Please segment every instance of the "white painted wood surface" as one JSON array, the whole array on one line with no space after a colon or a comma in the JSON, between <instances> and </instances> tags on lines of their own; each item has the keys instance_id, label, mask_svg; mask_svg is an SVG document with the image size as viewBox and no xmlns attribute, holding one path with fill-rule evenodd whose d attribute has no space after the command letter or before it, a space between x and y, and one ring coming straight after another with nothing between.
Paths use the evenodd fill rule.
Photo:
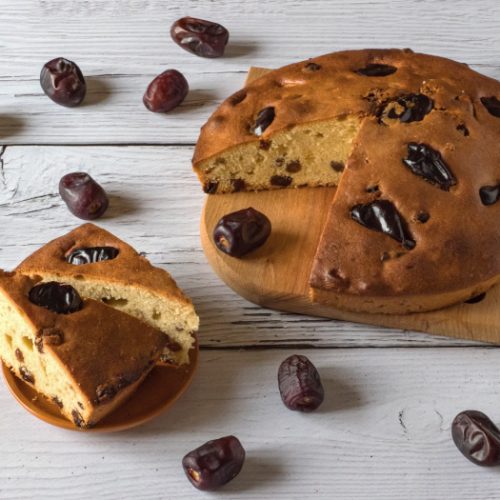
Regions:
<instances>
[{"instance_id":1,"label":"white painted wood surface","mask_svg":"<svg viewBox=\"0 0 500 500\"><path fill-rule=\"evenodd\" d=\"M278 0L265 2L256 0L183 1L173 0L0 0L0 134L11 144L120 143L193 144L200 126L219 101L242 86L245 73L250 65L273 68L332 51L353 48L407 46L417 50L455 58L490 76L500 78L500 60L498 56L500 3L493 0L444 0L440 1L396 0ZM171 41L168 30L174 20L187 14L213 19L226 25L231 35L226 58L211 60L190 56ZM56 106L44 96L37 81L43 62L60 55L75 60L88 78L89 94L85 107L70 110ZM160 72L173 66L186 74L192 90L182 107L167 116L150 114L142 104L142 95L149 81Z\"/></svg>"},{"instance_id":2,"label":"white painted wood surface","mask_svg":"<svg viewBox=\"0 0 500 500\"><path fill-rule=\"evenodd\" d=\"M317 366L323 378L326 394L325 403L316 413L304 414L289 411L282 405L276 385L277 366L291 351L277 349L236 352L222 350L202 352L200 370L192 387L170 412L137 429L115 434L84 434L53 428L37 420L11 401L4 387L0 388L2 455L0 471L0 496L3 500L16 498L99 499L193 499L198 498L274 500L335 499L380 500L463 498L469 500L498 499L498 469L480 469L469 463L456 449L450 437L450 421L465 406L477 407L492 415L498 415L500 350L486 348L416 349L320 349L307 353ZM204 495L194 489L184 477L180 462L186 452L211 438L232 433L239 437L247 452L247 459L240 476L218 494Z\"/></svg>"},{"instance_id":3,"label":"white painted wood surface","mask_svg":"<svg viewBox=\"0 0 500 500\"><path fill-rule=\"evenodd\" d=\"M0 0L0 145L7 146L0 156L0 267L10 269L38 246L80 224L65 208L56 191L60 176L72 170L88 170L111 194L111 209L100 223L144 252L155 263L168 269L193 298L201 317L202 362L192 388L171 411L139 429L113 435L94 435L65 432L42 424L18 406L0 383L0 498L118 499L202 497L183 477L179 462L185 452L209 439L230 433L238 434L248 451L248 460L240 477L214 498L297 499L321 498L330 499L498 499L498 471L481 469L467 462L453 446L448 430L455 413L466 408L481 409L499 423L499 350L466 342L264 310L241 299L217 279L204 260L197 234L203 196L189 165L199 127L221 99L241 87L248 65L274 67L330 51L371 46L405 46L458 59L486 74L500 79L500 3L492 1L344 0L209 1L125 0ZM276 394L276 370L282 359L295 350L307 355L318 365L327 389L327 399L320 413L305 416L286 411ZM187 14L220 21L231 30L227 57L212 61L191 56L172 43L167 32L174 19ZM40 90L38 76L42 63L61 54L76 61L88 77L89 95L85 106L71 110L54 105ZM147 112L141 102L145 86L157 74L170 66L185 72L192 90L181 108L164 117Z\"/></svg>"}]
</instances>

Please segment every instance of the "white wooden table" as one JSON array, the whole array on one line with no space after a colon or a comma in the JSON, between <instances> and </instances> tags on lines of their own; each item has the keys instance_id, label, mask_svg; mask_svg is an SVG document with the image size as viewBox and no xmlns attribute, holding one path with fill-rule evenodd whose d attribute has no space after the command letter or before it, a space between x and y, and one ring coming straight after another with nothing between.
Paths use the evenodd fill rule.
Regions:
<instances>
[{"instance_id":1,"label":"white wooden table","mask_svg":"<svg viewBox=\"0 0 500 500\"><path fill-rule=\"evenodd\" d=\"M155 264L167 267L194 301L201 318L201 365L192 387L170 412L139 428L116 434L85 434L53 428L24 412L0 383L0 499L182 499L203 497L185 479L180 464L183 454L209 439L235 433L247 449L247 460L241 475L213 498L278 499L499 499L500 471L475 467L461 456L450 439L450 424L457 411L480 408L500 424L500 351L495 348L404 331L396 331L263 310L238 297L215 276L204 259L197 234L203 195L189 165L199 128L221 99L241 86L249 65L273 67L343 48L406 47L455 58L488 75L500 78L500 5L497 1L447 0L344 1L254 0L195 1L151 0L0 0L0 228L0 266L8 270L40 245L78 225L57 194L58 179L68 171L86 170L98 179L112 196L112 206L101 224L146 253ZM293 352L305 353L319 368L326 390L326 401L319 412L305 416L284 409L277 392L276 373L280 361ZM200 59L181 50L169 38L170 23L186 14L222 22L232 33L226 57L216 60ZM59 55L77 61L87 78L89 89L84 107L68 109L55 105L42 93L37 79L43 63ZM185 73L192 90L182 106L168 115L151 114L141 103L145 87L155 75L172 66Z\"/></svg>"}]
</instances>

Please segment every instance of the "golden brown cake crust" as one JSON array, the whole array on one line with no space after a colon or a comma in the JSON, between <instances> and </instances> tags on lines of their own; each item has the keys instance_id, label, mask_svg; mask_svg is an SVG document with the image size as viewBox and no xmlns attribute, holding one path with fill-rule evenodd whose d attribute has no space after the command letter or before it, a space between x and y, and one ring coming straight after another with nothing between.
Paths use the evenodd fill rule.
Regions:
<instances>
[{"instance_id":1,"label":"golden brown cake crust","mask_svg":"<svg viewBox=\"0 0 500 500\"><path fill-rule=\"evenodd\" d=\"M299 125L348 116L358 116L360 123L319 246L311 274L312 295L314 299L343 308L366 312L407 312L431 310L464 300L491 287L500 278L500 260L497 255L500 234L494 222L500 214L500 202L487 205L481 201L480 189L486 186L494 187L500 184L500 102L494 111L488 110L484 100L500 98L500 82L472 71L464 64L439 57L414 53L409 50L379 50L375 49L334 53L290 65L268 73L225 101L203 127L193 158L194 167L204 184L208 178L202 167L204 162L233 147L247 142L272 141L276 132ZM414 249L407 249L387 235L368 228L353 220L352 211L355 206L370 204L376 200L388 200L399 212L415 244ZM437 151L456 179L456 183L445 190L414 173L402 161L408 156L409 143L424 144ZM432 109L417 121L403 122L388 111L398 98L414 94L423 95L432 101ZM275 107L275 118L259 138L250 131L259 111L269 106ZM358 71L373 64L390 65L395 71L384 76L366 76Z\"/></svg>"},{"instance_id":2,"label":"golden brown cake crust","mask_svg":"<svg viewBox=\"0 0 500 500\"><path fill-rule=\"evenodd\" d=\"M162 269L152 266L147 259L139 254L129 245L104 229L91 223L87 223L62 236L51 241L26 258L15 270L27 275L46 274L57 274L62 277L82 274L91 279L104 281L108 283L118 283L122 285L146 289L164 297L190 305L191 301L184 295L168 272ZM66 256L75 248L110 246L118 249L119 253L116 258L103 262L91 263L80 266L71 264L66 261Z\"/></svg>"},{"instance_id":3,"label":"golden brown cake crust","mask_svg":"<svg viewBox=\"0 0 500 500\"><path fill-rule=\"evenodd\" d=\"M431 113L425 119L425 126L399 123L383 128L372 119L364 122L339 186L325 226L311 275L311 285L317 289L336 292L348 297L342 304L344 308L364 309L368 312L415 311L435 308L466 299L487 289L496 282L500 274L500 260L497 253L500 242L500 233L492 223L500 214L500 204L484 206L478 192L483 185L496 185L500 179L500 152L497 127L484 127L484 121L495 120L478 109L476 120L471 116L467 119L468 137L460 137L456 129L457 118L451 113ZM416 244L414 248L407 250L397 241L380 232L368 229L351 218L352 207L382 198L393 202L405 221ZM402 158L406 156L406 144L413 141L423 142L438 150L457 179L457 184L447 192L415 175L403 165ZM383 297L400 297L400 303L382 305ZM423 224L418 218L423 212L429 216ZM378 186L377 192L369 192L372 186ZM353 301L357 297L367 297L364 301ZM332 296L332 305L339 300ZM372 303L369 298L378 298Z\"/></svg>"},{"instance_id":4,"label":"golden brown cake crust","mask_svg":"<svg viewBox=\"0 0 500 500\"><path fill-rule=\"evenodd\" d=\"M43 342L42 350L52 351L64 364L92 402L96 397L96 389L99 385L107 383L123 376L132 383L157 360L167 340L161 332L128 315L107 306L100 302L84 298L82 310L68 314L59 314L34 304L28 298L29 291L37 283L25 276L14 274L5 279L0 276L0 287L7 291L12 300L23 312L40 335L59 331L63 333L62 343L58 345Z\"/></svg>"},{"instance_id":5,"label":"golden brown cake crust","mask_svg":"<svg viewBox=\"0 0 500 500\"><path fill-rule=\"evenodd\" d=\"M113 399L120 399L120 394L142 379L153 367L168 341L161 332L126 314L107 306L100 302L88 299L83 300L83 307L78 311L67 314L59 314L31 302L28 297L30 291L38 282L17 273L0 273L0 288L5 292L15 309L31 324L36 336L34 346L42 356L52 356L64 369L68 377L73 380L90 403L95 408L94 413L103 413L99 406L113 405Z\"/></svg>"},{"instance_id":6,"label":"golden brown cake crust","mask_svg":"<svg viewBox=\"0 0 500 500\"><path fill-rule=\"evenodd\" d=\"M469 69L466 65L444 58L430 55L415 53L408 49L366 49L333 53L289 65L270 72L254 81L224 101L202 128L194 153L193 162L196 172L199 164L229 148L244 143L270 139L277 132L297 125L349 115L367 116L373 112L374 98L393 96L413 91L417 92L423 87L431 91L437 98L437 108L446 101L449 111L468 117L478 108L482 107L479 97L498 94L499 82ZM274 120L259 138L252 133L251 128L260 110L273 105L276 112ZM369 77L357 74L357 70L365 67L369 64L384 64L396 66L397 70L394 74L383 77Z\"/></svg>"}]
</instances>

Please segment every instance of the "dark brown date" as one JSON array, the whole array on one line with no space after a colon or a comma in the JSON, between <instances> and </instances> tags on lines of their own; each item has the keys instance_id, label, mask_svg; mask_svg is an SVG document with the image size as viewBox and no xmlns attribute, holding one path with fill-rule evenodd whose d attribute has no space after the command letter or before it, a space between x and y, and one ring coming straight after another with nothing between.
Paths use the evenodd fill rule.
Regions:
<instances>
[{"instance_id":1,"label":"dark brown date","mask_svg":"<svg viewBox=\"0 0 500 500\"><path fill-rule=\"evenodd\" d=\"M83 302L77 291L70 285L52 281L39 284L33 287L29 293L29 300L35 305L46 308L56 313L65 314L77 312L83 307Z\"/></svg>"},{"instance_id":2,"label":"dark brown date","mask_svg":"<svg viewBox=\"0 0 500 500\"><path fill-rule=\"evenodd\" d=\"M90 175L84 172L76 172L65 175L61 178L59 184L59 193L69 209L75 216L85 220L93 220L103 215L108 207L109 201L105 191Z\"/></svg>"},{"instance_id":3,"label":"dark brown date","mask_svg":"<svg viewBox=\"0 0 500 500\"><path fill-rule=\"evenodd\" d=\"M285 406L291 410L305 412L309 412L318 408L324 400L324 391L318 371L308 358L302 355L292 355L283 361L280 366L278 372L278 384L281 397Z\"/></svg>"},{"instance_id":4,"label":"dark brown date","mask_svg":"<svg viewBox=\"0 0 500 500\"><path fill-rule=\"evenodd\" d=\"M245 209L228 214L221 218L214 229L213 237L215 244L219 250L231 256L240 257L256 249L264 244L271 232L271 224L268 218L262 213L250 207Z\"/></svg>"},{"instance_id":5,"label":"dark brown date","mask_svg":"<svg viewBox=\"0 0 500 500\"><path fill-rule=\"evenodd\" d=\"M383 77L388 76L396 72L397 68L393 66L385 64L375 63L370 63L365 66L354 71L361 75L371 77Z\"/></svg>"},{"instance_id":6,"label":"dark brown date","mask_svg":"<svg viewBox=\"0 0 500 500\"><path fill-rule=\"evenodd\" d=\"M252 133L258 136L262 135L265 130L270 126L273 121L275 117L275 107L267 107L260 110L253 125L251 129Z\"/></svg>"},{"instance_id":7,"label":"dark brown date","mask_svg":"<svg viewBox=\"0 0 500 500\"><path fill-rule=\"evenodd\" d=\"M458 414L453 421L451 428L453 441L457 447L466 458L477 465L484 466L494 466L500 464L500 431L486 415L480 411L468 410Z\"/></svg>"},{"instance_id":8,"label":"dark brown date","mask_svg":"<svg viewBox=\"0 0 500 500\"><path fill-rule=\"evenodd\" d=\"M217 23L201 19L190 17L185 17L176 21L172 26L170 32L171 36L175 43L185 50L200 57L213 58L222 57L229 38L229 32L225 27Z\"/></svg>"},{"instance_id":9,"label":"dark brown date","mask_svg":"<svg viewBox=\"0 0 500 500\"><path fill-rule=\"evenodd\" d=\"M500 100L499 100L494 96L490 96L492 97L481 97L481 102L490 114L498 118L500 118Z\"/></svg>"},{"instance_id":10,"label":"dark brown date","mask_svg":"<svg viewBox=\"0 0 500 500\"><path fill-rule=\"evenodd\" d=\"M188 479L195 487L201 490L213 491L227 483L237 476L241 470L245 459L245 451L240 442L236 437L232 435L209 441L203 445L188 453L182 458L182 465Z\"/></svg>"},{"instance_id":11,"label":"dark brown date","mask_svg":"<svg viewBox=\"0 0 500 500\"><path fill-rule=\"evenodd\" d=\"M185 77L178 71L174 69L169 69L157 76L149 85L143 97L143 102L147 109L153 112L158 112L165 113L177 107L185 98L189 90L189 86Z\"/></svg>"},{"instance_id":12,"label":"dark brown date","mask_svg":"<svg viewBox=\"0 0 500 500\"><path fill-rule=\"evenodd\" d=\"M80 104L83 100L86 94L86 83L79 67L73 62L64 58L59 57L48 62L43 66L40 76L40 84L45 94L57 104L68 107L74 107Z\"/></svg>"},{"instance_id":13,"label":"dark brown date","mask_svg":"<svg viewBox=\"0 0 500 500\"><path fill-rule=\"evenodd\" d=\"M426 144L420 143L408 143L407 147L408 155L402 161L414 174L423 178L428 182L437 186L443 190L448 191L450 187L455 185L457 181L447 164L443 160L439 151L435 150Z\"/></svg>"},{"instance_id":14,"label":"dark brown date","mask_svg":"<svg viewBox=\"0 0 500 500\"><path fill-rule=\"evenodd\" d=\"M367 204L362 204L354 206L351 210L351 216L353 220L366 227L372 230L381 232L401 243L404 248L409 249L413 249L416 244L409 231L405 221L392 202L388 200L379 199Z\"/></svg>"},{"instance_id":15,"label":"dark brown date","mask_svg":"<svg viewBox=\"0 0 500 500\"><path fill-rule=\"evenodd\" d=\"M380 121L384 122L384 119L397 119L403 123L408 123L423 120L426 115L432 111L434 105L433 100L422 94L415 94L410 94L402 95L388 102L383 107L378 113Z\"/></svg>"},{"instance_id":16,"label":"dark brown date","mask_svg":"<svg viewBox=\"0 0 500 500\"><path fill-rule=\"evenodd\" d=\"M500 196L500 185L494 185L490 186L484 186L480 188L479 193L481 201L486 206L494 204L499 200Z\"/></svg>"},{"instance_id":17,"label":"dark brown date","mask_svg":"<svg viewBox=\"0 0 500 500\"><path fill-rule=\"evenodd\" d=\"M74 265L82 265L115 259L118 255L120 251L116 248L107 246L99 247L78 248L70 252L66 257L67 262Z\"/></svg>"}]
</instances>

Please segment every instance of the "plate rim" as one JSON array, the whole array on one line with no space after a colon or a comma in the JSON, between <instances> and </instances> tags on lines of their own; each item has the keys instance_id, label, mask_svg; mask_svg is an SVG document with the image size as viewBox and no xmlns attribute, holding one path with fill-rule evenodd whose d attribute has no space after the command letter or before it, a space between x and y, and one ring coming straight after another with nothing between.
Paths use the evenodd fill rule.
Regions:
<instances>
[{"instance_id":1,"label":"plate rim","mask_svg":"<svg viewBox=\"0 0 500 500\"><path fill-rule=\"evenodd\" d=\"M42 421L56 427L71 431L90 433L109 433L122 431L137 427L155 418L172 407L190 386L197 371L199 366L199 346L197 342L190 352L189 370L188 368L185 379L177 392L166 401L145 414L127 421L120 424L107 423L102 425L99 421L95 426L88 428L78 428L63 416L55 416L46 412L38 406L19 388L19 384L27 384L16 376L6 364L0 360L2 376L9 391L14 398L24 409L37 418ZM173 369L168 367L160 365L156 365L148 375L145 380L150 376L153 371L158 370ZM110 413L111 414L118 409L122 409L127 406L128 400ZM41 395L39 396L45 398L45 396ZM140 385L137 390L140 390Z\"/></svg>"}]
</instances>

